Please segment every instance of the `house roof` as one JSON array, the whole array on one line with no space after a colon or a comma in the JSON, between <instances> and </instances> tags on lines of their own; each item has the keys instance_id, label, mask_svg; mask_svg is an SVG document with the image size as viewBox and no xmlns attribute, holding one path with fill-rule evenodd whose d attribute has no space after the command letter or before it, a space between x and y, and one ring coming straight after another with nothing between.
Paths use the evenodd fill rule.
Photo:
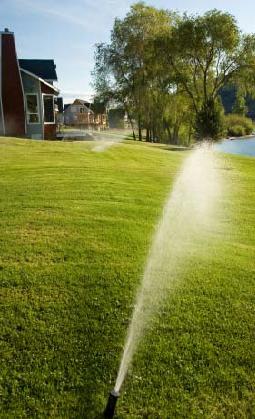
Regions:
<instances>
[{"instance_id":1,"label":"house roof","mask_svg":"<svg viewBox=\"0 0 255 419\"><path fill-rule=\"evenodd\" d=\"M91 103L87 101L80 99L75 99L73 103L73 105L83 105L89 108L91 105Z\"/></svg>"},{"instance_id":2,"label":"house roof","mask_svg":"<svg viewBox=\"0 0 255 419\"><path fill-rule=\"evenodd\" d=\"M57 81L56 67L53 59L19 59L19 64L21 68L30 72L43 79L48 80Z\"/></svg>"},{"instance_id":3,"label":"house roof","mask_svg":"<svg viewBox=\"0 0 255 419\"><path fill-rule=\"evenodd\" d=\"M65 104L64 107L64 113L69 107L76 106L83 106L88 113L94 114L94 112L91 108L91 103L87 101L85 101L81 99L75 99L73 103L71 104Z\"/></svg>"},{"instance_id":4,"label":"house roof","mask_svg":"<svg viewBox=\"0 0 255 419\"><path fill-rule=\"evenodd\" d=\"M34 74L29 71L26 70L22 68L20 68L21 71L38 80L42 83L47 86L58 94L59 93L59 89L58 89L54 86L43 79Z\"/></svg>"}]
</instances>

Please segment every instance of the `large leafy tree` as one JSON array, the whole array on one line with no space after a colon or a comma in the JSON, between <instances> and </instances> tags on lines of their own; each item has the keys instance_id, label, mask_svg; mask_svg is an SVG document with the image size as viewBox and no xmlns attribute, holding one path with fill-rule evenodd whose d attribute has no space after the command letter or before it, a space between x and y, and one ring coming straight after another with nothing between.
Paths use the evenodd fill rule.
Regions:
<instances>
[{"instance_id":1,"label":"large leafy tree","mask_svg":"<svg viewBox=\"0 0 255 419\"><path fill-rule=\"evenodd\" d=\"M184 124L190 138L192 132L191 124L198 140L207 139L217 139L221 134L223 125L222 120L223 111L219 95L223 87L230 84L236 85L242 94L253 93L255 82L255 36L241 33L233 16L228 13L215 10L210 11L201 16L180 16L175 13L147 6L143 3L137 3L131 7L130 11L123 20L115 19L110 43L97 45L94 78L94 85L98 95L104 103L112 99L123 106L131 123L135 120L138 127L139 140L142 140L142 130L146 128L146 136L148 140L159 137L175 143L179 141L179 132ZM136 132L133 126L134 138Z\"/></svg>"},{"instance_id":2,"label":"large leafy tree","mask_svg":"<svg viewBox=\"0 0 255 419\"><path fill-rule=\"evenodd\" d=\"M177 84L182 87L191 100L196 118L195 126L198 139L215 139L220 135L221 127L221 113L219 99L219 92L222 87L231 82L242 84L247 90L251 90L254 85L255 65L255 37L251 35L242 35L233 16L227 13L216 10L212 10L201 16L189 16L185 14L176 24L168 38L164 36L157 40L157 45L160 56L171 73L174 71Z\"/></svg>"},{"instance_id":3,"label":"large leafy tree","mask_svg":"<svg viewBox=\"0 0 255 419\"><path fill-rule=\"evenodd\" d=\"M112 31L110 43L97 45L95 57L94 85L98 94L105 97L112 99L124 106L131 122L136 119L138 127L139 139L142 140L142 128L147 128L147 130L152 132L155 127L155 113L160 94L160 89L155 75L160 64L155 53L155 49L154 40L156 36L166 37L171 29L172 21L174 15L166 11L147 6L143 3L137 3L131 7L131 10L123 20L115 19L114 27Z\"/></svg>"}]
</instances>

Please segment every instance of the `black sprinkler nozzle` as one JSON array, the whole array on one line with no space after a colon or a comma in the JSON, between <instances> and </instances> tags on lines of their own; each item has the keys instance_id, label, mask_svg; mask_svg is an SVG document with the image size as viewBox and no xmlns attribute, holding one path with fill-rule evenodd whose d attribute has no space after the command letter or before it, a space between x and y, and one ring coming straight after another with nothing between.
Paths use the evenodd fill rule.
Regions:
<instances>
[{"instance_id":1,"label":"black sprinkler nozzle","mask_svg":"<svg viewBox=\"0 0 255 419\"><path fill-rule=\"evenodd\" d=\"M111 419L114 417L115 409L118 397L119 397L119 392L112 390L109 396L108 400L104 413L104 418L107 419Z\"/></svg>"}]
</instances>

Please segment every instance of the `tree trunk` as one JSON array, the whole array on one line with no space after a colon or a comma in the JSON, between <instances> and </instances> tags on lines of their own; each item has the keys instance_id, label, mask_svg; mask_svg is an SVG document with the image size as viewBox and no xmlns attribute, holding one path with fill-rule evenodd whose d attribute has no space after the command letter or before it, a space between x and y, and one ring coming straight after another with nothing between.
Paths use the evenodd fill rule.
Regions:
<instances>
[{"instance_id":1,"label":"tree trunk","mask_svg":"<svg viewBox=\"0 0 255 419\"><path fill-rule=\"evenodd\" d=\"M175 145L178 145L179 139L179 125L176 124L174 127L173 136L173 141Z\"/></svg>"},{"instance_id":2,"label":"tree trunk","mask_svg":"<svg viewBox=\"0 0 255 419\"><path fill-rule=\"evenodd\" d=\"M149 128L146 128L146 142L149 142L150 141L150 137Z\"/></svg>"},{"instance_id":3,"label":"tree trunk","mask_svg":"<svg viewBox=\"0 0 255 419\"><path fill-rule=\"evenodd\" d=\"M168 136L168 141L170 144L172 140L172 136L170 128L168 124L167 123L166 128Z\"/></svg>"},{"instance_id":4,"label":"tree trunk","mask_svg":"<svg viewBox=\"0 0 255 419\"><path fill-rule=\"evenodd\" d=\"M188 140L188 144L189 146L191 141L192 135L192 125L190 122L189 131Z\"/></svg>"},{"instance_id":5,"label":"tree trunk","mask_svg":"<svg viewBox=\"0 0 255 419\"><path fill-rule=\"evenodd\" d=\"M133 139L136 140L136 137L133 123L132 119L128 110L128 108L124 103L124 108L127 114L128 119L130 123L132 129Z\"/></svg>"},{"instance_id":6,"label":"tree trunk","mask_svg":"<svg viewBox=\"0 0 255 419\"><path fill-rule=\"evenodd\" d=\"M152 132L152 142L154 142L155 138L155 128L153 125Z\"/></svg>"},{"instance_id":7,"label":"tree trunk","mask_svg":"<svg viewBox=\"0 0 255 419\"><path fill-rule=\"evenodd\" d=\"M141 122L141 118L139 114L138 119L138 131L139 141L142 141L142 135Z\"/></svg>"}]
</instances>

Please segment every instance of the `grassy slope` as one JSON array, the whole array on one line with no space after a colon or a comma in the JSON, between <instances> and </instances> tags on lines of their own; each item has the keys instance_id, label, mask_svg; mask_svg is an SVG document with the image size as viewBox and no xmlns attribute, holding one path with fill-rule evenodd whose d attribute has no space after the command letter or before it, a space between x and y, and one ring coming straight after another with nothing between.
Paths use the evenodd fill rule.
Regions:
<instances>
[{"instance_id":1,"label":"grassy slope","mask_svg":"<svg viewBox=\"0 0 255 419\"><path fill-rule=\"evenodd\" d=\"M102 153L93 153L89 143L52 143L1 139L0 144L1 219L0 224L1 264L0 325L0 413L0 417L77 417L94 418L103 409L106 396L114 382L135 294L146 257L152 232L170 186L185 154L144 145L128 144L117 146ZM133 369L125 385L125 392L119 403L119 418L218 417L255 417L254 389L255 383L254 329L255 313L255 220L254 159L225 156L219 158L219 169L226 178L227 187L223 212L218 215L225 230L209 232L210 240L199 249L195 249L192 260L183 274L183 281L157 319L152 332L148 334L136 357Z\"/></svg>"}]
</instances>

